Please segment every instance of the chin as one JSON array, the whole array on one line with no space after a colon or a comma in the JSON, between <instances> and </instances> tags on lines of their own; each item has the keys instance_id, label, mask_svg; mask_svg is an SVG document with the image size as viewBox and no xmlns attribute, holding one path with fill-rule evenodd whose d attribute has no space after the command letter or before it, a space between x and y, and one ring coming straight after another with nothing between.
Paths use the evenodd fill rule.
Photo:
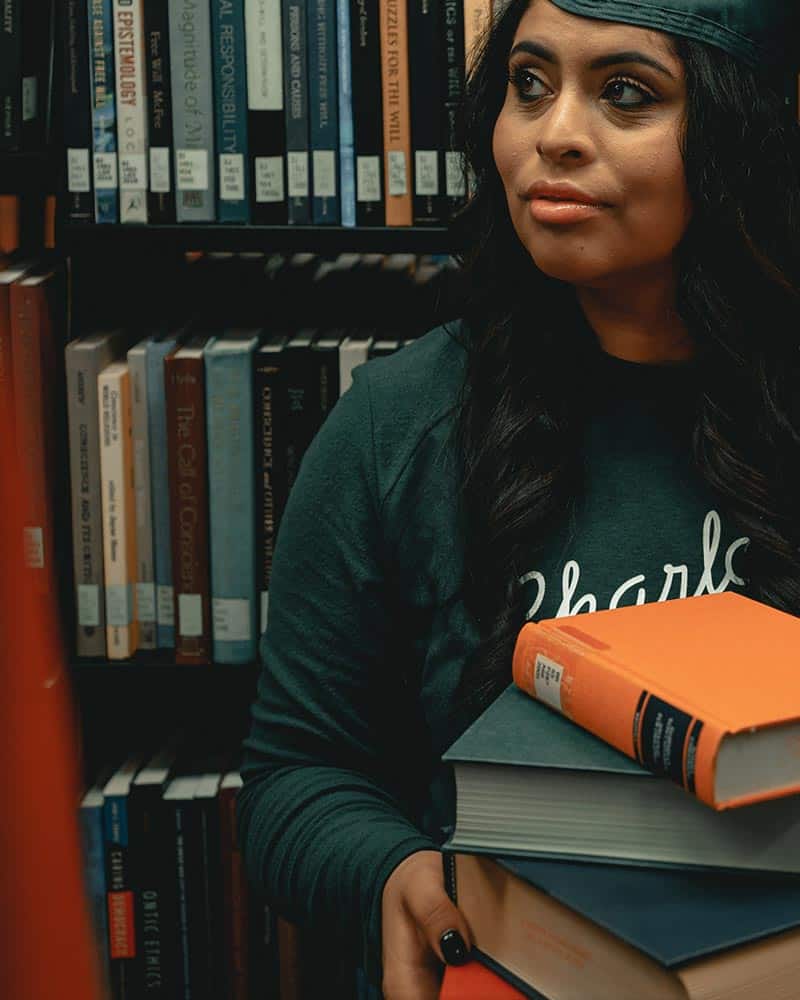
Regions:
<instances>
[{"instance_id":1,"label":"chin","mask_svg":"<svg viewBox=\"0 0 800 1000\"><path fill-rule=\"evenodd\" d=\"M619 268L610 266L610 262L587 259L582 252L574 253L565 252L553 253L541 253L529 248L530 255L535 265L541 272L554 279L574 285L586 285L606 281L619 272Z\"/></svg>"}]
</instances>

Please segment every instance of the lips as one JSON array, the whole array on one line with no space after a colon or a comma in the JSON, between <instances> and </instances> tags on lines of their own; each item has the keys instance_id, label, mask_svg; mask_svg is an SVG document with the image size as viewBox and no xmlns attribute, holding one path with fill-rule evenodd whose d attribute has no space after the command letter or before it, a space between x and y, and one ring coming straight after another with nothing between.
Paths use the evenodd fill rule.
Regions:
<instances>
[{"instance_id":1,"label":"lips","mask_svg":"<svg viewBox=\"0 0 800 1000\"><path fill-rule=\"evenodd\" d=\"M609 207L609 203L598 197L570 184L551 184L539 182L529 187L525 194L526 200L543 200L564 203L580 204L601 207Z\"/></svg>"}]
</instances>

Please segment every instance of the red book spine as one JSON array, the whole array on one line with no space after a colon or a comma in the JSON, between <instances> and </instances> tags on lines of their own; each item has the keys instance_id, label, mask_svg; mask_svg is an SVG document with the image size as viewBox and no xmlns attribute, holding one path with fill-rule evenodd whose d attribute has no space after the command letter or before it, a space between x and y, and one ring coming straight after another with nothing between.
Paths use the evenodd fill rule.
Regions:
<instances>
[{"instance_id":1,"label":"red book spine","mask_svg":"<svg viewBox=\"0 0 800 1000\"><path fill-rule=\"evenodd\" d=\"M227 995L231 1000L249 1000L248 954L248 925L247 886L243 863L236 836L236 800L237 788L222 786L219 796L221 831L221 861L223 877L224 946Z\"/></svg>"},{"instance_id":2,"label":"red book spine","mask_svg":"<svg viewBox=\"0 0 800 1000\"><path fill-rule=\"evenodd\" d=\"M183 358L178 350L165 358L165 382L170 503L170 518L176 630L176 663L209 663L211 654L209 553L209 523L204 368L201 352Z\"/></svg>"}]
</instances>

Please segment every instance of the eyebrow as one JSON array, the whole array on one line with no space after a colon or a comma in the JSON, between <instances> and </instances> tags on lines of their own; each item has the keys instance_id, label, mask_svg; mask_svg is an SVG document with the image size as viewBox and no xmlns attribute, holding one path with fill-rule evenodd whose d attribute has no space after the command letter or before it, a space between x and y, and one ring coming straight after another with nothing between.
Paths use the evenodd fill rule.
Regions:
<instances>
[{"instance_id":1,"label":"eyebrow","mask_svg":"<svg viewBox=\"0 0 800 1000\"><path fill-rule=\"evenodd\" d=\"M625 63L639 63L648 66L675 81L675 76L662 64L653 58L635 50L628 50L609 54L598 57L589 64L590 70L595 70ZM517 52L524 52L538 57L546 62L557 64L559 60L553 51L541 43L526 40L518 43L513 47L509 58L513 57Z\"/></svg>"}]
</instances>

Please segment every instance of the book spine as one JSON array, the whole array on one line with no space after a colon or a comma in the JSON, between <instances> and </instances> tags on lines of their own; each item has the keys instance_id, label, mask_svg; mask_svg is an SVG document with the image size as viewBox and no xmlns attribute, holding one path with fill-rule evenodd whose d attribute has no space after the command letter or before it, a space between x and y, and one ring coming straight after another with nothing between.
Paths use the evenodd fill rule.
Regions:
<instances>
[{"instance_id":1,"label":"book spine","mask_svg":"<svg viewBox=\"0 0 800 1000\"><path fill-rule=\"evenodd\" d=\"M39 594L53 592L53 473L49 463L48 438L53 429L52 396L54 389L48 378L47 357L53 346L49 335L44 285L30 286L18 283L11 286L11 321L15 419L14 423L20 472L23 477L23 496L25 500L25 521L23 529L24 563L29 576L28 581Z\"/></svg>"},{"instance_id":2,"label":"book spine","mask_svg":"<svg viewBox=\"0 0 800 1000\"><path fill-rule=\"evenodd\" d=\"M176 216L178 222L213 222L215 217L215 200L216 180L214 146L210 9L208 3L197 3L193 0L169 0L169 40L173 113L174 169L176 188Z\"/></svg>"},{"instance_id":3,"label":"book spine","mask_svg":"<svg viewBox=\"0 0 800 1000\"><path fill-rule=\"evenodd\" d=\"M336 58L336 20L334 0L308 0L308 21L307 30L309 86L309 107L312 189L312 220L315 225L339 225L340 219L338 152L338 96Z\"/></svg>"},{"instance_id":4,"label":"book spine","mask_svg":"<svg viewBox=\"0 0 800 1000\"><path fill-rule=\"evenodd\" d=\"M11 434L15 434L13 366L12 335L11 331L12 321L10 284L0 283L0 425Z\"/></svg>"},{"instance_id":5,"label":"book spine","mask_svg":"<svg viewBox=\"0 0 800 1000\"><path fill-rule=\"evenodd\" d=\"M286 481L287 500L298 474L300 462L313 435L312 398L314 394L315 382L313 375L313 362L310 349L294 347L287 350L285 385L286 403L284 425L285 429Z\"/></svg>"},{"instance_id":6,"label":"book spine","mask_svg":"<svg viewBox=\"0 0 800 1000\"><path fill-rule=\"evenodd\" d=\"M311 219L309 152L309 116L307 30L307 0L283 0L283 21L285 61L284 70L286 100L285 123L287 165L288 223L295 225L309 224Z\"/></svg>"},{"instance_id":7,"label":"book spine","mask_svg":"<svg viewBox=\"0 0 800 1000\"><path fill-rule=\"evenodd\" d=\"M78 656L103 658L106 654L103 550L102 533L101 484L99 449L97 377L103 364L108 361L108 352L80 351L67 346L65 354L68 412L75 603L77 612L76 651Z\"/></svg>"},{"instance_id":8,"label":"book spine","mask_svg":"<svg viewBox=\"0 0 800 1000\"><path fill-rule=\"evenodd\" d=\"M113 224L118 222L119 210L115 91L114 82L115 78L111 0L88 0L88 18L90 55L93 165L94 211L95 222L99 224Z\"/></svg>"},{"instance_id":9,"label":"book spine","mask_svg":"<svg viewBox=\"0 0 800 1000\"><path fill-rule=\"evenodd\" d=\"M236 788L222 788L219 797L220 819L220 862L223 880L223 924L226 979L226 996L233 1000L249 1000L250 991L249 987L247 881L238 842L236 819Z\"/></svg>"},{"instance_id":10,"label":"book spine","mask_svg":"<svg viewBox=\"0 0 800 1000\"><path fill-rule=\"evenodd\" d=\"M165 363L171 531L176 615L176 663L204 663L210 661L211 649L209 561L209 530L204 367L203 358L180 358L170 355Z\"/></svg>"},{"instance_id":11,"label":"book spine","mask_svg":"<svg viewBox=\"0 0 800 1000\"><path fill-rule=\"evenodd\" d=\"M168 224L176 220L176 211L172 163L173 157L172 105L169 45L169 20L167 4L162 0L144 0L145 63L147 87L148 138L149 170L148 219L155 224Z\"/></svg>"},{"instance_id":12,"label":"book spine","mask_svg":"<svg viewBox=\"0 0 800 1000\"><path fill-rule=\"evenodd\" d=\"M405 0L385 0L380 5L384 170L386 226L411 226L413 217L411 162L409 76L408 53L407 10Z\"/></svg>"},{"instance_id":13,"label":"book spine","mask_svg":"<svg viewBox=\"0 0 800 1000\"><path fill-rule=\"evenodd\" d=\"M252 217L254 222L261 225L281 225L287 222L285 167L286 139L283 91L283 59L281 13L281 0L245 0L245 21L247 77L248 128L252 166Z\"/></svg>"},{"instance_id":14,"label":"book spine","mask_svg":"<svg viewBox=\"0 0 800 1000\"><path fill-rule=\"evenodd\" d=\"M339 139L340 186L341 194L341 222L343 226L354 227L356 222L355 152L354 147L351 62L350 49L350 0L336 0L337 32Z\"/></svg>"},{"instance_id":15,"label":"book spine","mask_svg":"<svg viewBox=\"0 0 800 1000\"><path fill-rule=\"evenodd\" d=\"M413 215L415 225L438 224L444 221L446 210L441 193L444 188L441 119L441 81L439 63L441 37L440 6L427 0L409 0L408 9L409 29L409 50L413 55L415 71L410 77L410 92L414 186Z\"/></svg>"},{"instance_id":16,"label":"book spine","mask_svg":"<svg viewBox=\"0 0 800 1000\"><path fill-rule=\"evenodd\" d=\"M135 531L135 502L131 438L132 434L130 380L127 365L114 365L99 374L98 380L100 451L103 528L107 647L109 659L129 658L138 646L138 624L133 583L136 554Z\"/></svg>"},{"instance_id":17,"label":"book spine","mask_svg":"<svg viewBox=\"0 0 800 1000\"><path fill-rule=\"evenodd\" d=\"M167 959L166 940L169 932L168 915L165 909L165 892L161 850L162 830L161 799L163 785L133 786L130 796L130 821L135 891L135 921L137 947L139 958L136 980L136 996L153 1000L171 1000L174 994L171 972Z\"/></svg>"},{"instance_id":18,"label":"book spine","mask_svg":"<svg viewBox=\"0 0 800 1000\"><path fill-rule=\"evenodd\" d=\"M174 806L174 826L173 830L174 844L175 911L177 935L175 959L176 979L174 997L183 1000L193 1000L194 995L191 977L191 938L190 882L194 871L192 850L193 826L193 804L186 801L175 801Z\"/></svg>"},{"instance_id":19,"label":"book spine","mask_svg":"<svg viewBox=\"0 0 800 1000\"><path fill-rule=\"evenodd\" d=\"M569 718L575 723L653 772L669 778L714 809L720 808L714 793L716 755L726 731L712 720L698 718L688 704L679 705L667 700L662 693L645 689L639 679L609 654L597 649L592 639L584 641L573 635L528 623L522 629L517 639L512 664L513 681L521 690Z\"/></svg>"},{"instance_id":20,"label":"book spine","mask_svg":"<svg viewBox=\"0 0 800 1000\"><path fill-rule=\"evenodd\" d=\"M0 151L12 151L20 149L22 134L21 128L22 114L21 102L22 94L22 0L2 0L2 22L3 28L0 32Z\"/></svg>"},{"instance_id":21,"label":"book spine","mask_svg":"<svg viewBox=\"0 0 800 1000\"><path fill-rule=\"evenodd\" d=\"M144 34L142 0L113 0L117 113L117 136L121 223L147 223L147 123L146 118Z\"/></svg>"},{"instance_id":22,"label":"book spine","mask_svg":"<svg viewBox=\"0 0 800 1000\"><path fill-rule=\"evenodd\" d=\"M255 613L256 599L254 473L252 407L252 359L249 353L215 355L208 354L206 367L208 448L213 659L221 663L245 663L254 661L257 653Z\"/></svg>"},{"instance_id":23,"label":"book spine","mask_svg":"<svg viewBox=\"0 0 800 1000\"><path fill-rule=\"evenodd\" d=\"M137 949L135 928L134 899L129 852L129 840L127 795L113 795L106 798L104 804L104 814L107 900L110 968L110 979L115 1000L135 1000L135 974Z\"/></svg>"},{"instance_id":24,"label":"book spine","mask_svg":"<svg viewBox=\"0 0 800 1000\"><path fill-rule=\"evenodd\" d=\"M254 370L255 481L256 487L256 549L257 587L260 601L259 636L266 630L268 607L268 596L279 510L285 502L285 474L281 477L282 463L276 461L276 449L275 434L282 380L280 365L257 355Z\"/></svg>"},{"instance_id":25,"label":"book spine","mask_svg":"<svg viewBox=\"0 0 800 1000\"><path fill-rule=\"evenodd\" d=\"M87 0L65 0L63 34L64 48L64 117L63 128L67 162L67 189L66 212L70 223L87 223L93 221L93 205L90 157L92 142L92 125L90 108L89 65L89 46Z\"/></svg>"},{"instance_id":26,"label":"book spine","mask_svg":"<svg viewBox=\"0 0 800 1000\"><path fill-rule=\"evenodd\" d=\"M171 553L171 542L164 365L164 358L176 345L174 340L147 344L147 396L148 406L154 554L156 590L157 647L173 649L175 644L173 571Z\"/></svg>"},{"instance_id":27,"label":"book spine","mask_svg":"<svg viewBox=\"0 0 800 1000\"><path fill-rule=\"evenodd\" d=\"M22 48L21 91L20 99L21 125L20 149L41 149L44 143L44 124L45 86L49 84L52 55L51 46L56 42L50 22L52 17L50 0L24 0L21 6L22 16L21 34Z\"/></svg>"},{"instance_id":28,"label":"book spine","mask_svg":"<svg viewBox=\"0 0 800 1000\"><path fill-rule=\"evenodd\" d=\"M466 184L463 153L458 134L458 114L464 91L465 54L464 49L464 9L461 0L443 0L444 29L442 35L444 50L444 58L441 63L444 74L442 111L443 115L443 141L445 157L445 189L448 217L452 218L463 205L466 197Z\"/></svg>"},{"instance_id":29,"label":"book spine","mask_svg":"<svg viewBox=\"0 0 800 1000\"><path fill-rule=\"evenodd\" d=\"M196 952L197 974L204 984L204 994L208 1000L224 996L223 939L222 907L223 903L222 876L220 861L220 829L218 795L206 798L201 801L199 811L199 835L201 888L200 903L201 918L198 922L198 933L196 937L200 945Z\"/></svg>"},{"instance_id":30,"label":"book spine","mask_svg":"<svg viewBox=\"0 0 800 1000\"><path fill-rule=\"evenodd\" d=\"M385 204L383 194L383 116L380 25L378 0L350 0L350 43L356 182L356 218L358 226L383 226L385 222Z\"/></svg>"},{"instance_id":31,"label":"book spine","mask_svg":"<svg viewBox=\"0 0 800 1000\"><path fill-rule=\"evenodd\" d=\"M212 0L212 20L216 141L218 160L218 185L217 218L222 223L245 224L249 221L249 176L247 120L246 59L243 6L243 0Z\"/></svg>"},{"instance_id":32,"label":"book spine","mask_svg":"<svg viewBox=\"0 0 800 1000\"><path fill-rule=\"evenodd\" d=\"M144 349L128 351L132 404L132 436L135 496L137 562L136 567L136 599L139 624L139 646L143 649L155 649L157 645L156 620L156 590L153 545L153 527L150 470L150 452L147 395L146 353Z\"/></svg>"},{"instance_id":33,"label":"book spine","mask_svg":"<svg viewBox=\"0 0 800 1000\"><path fill-rule=\"evenodd\" d=\"M107 889L105 867L105 849L103 819L103 805L99 802L95 805L82 805L79 811L82 846L83 867L97 957L104 985L110 983L109 946L107 907Z\"/></svg>"}]
</instances>

